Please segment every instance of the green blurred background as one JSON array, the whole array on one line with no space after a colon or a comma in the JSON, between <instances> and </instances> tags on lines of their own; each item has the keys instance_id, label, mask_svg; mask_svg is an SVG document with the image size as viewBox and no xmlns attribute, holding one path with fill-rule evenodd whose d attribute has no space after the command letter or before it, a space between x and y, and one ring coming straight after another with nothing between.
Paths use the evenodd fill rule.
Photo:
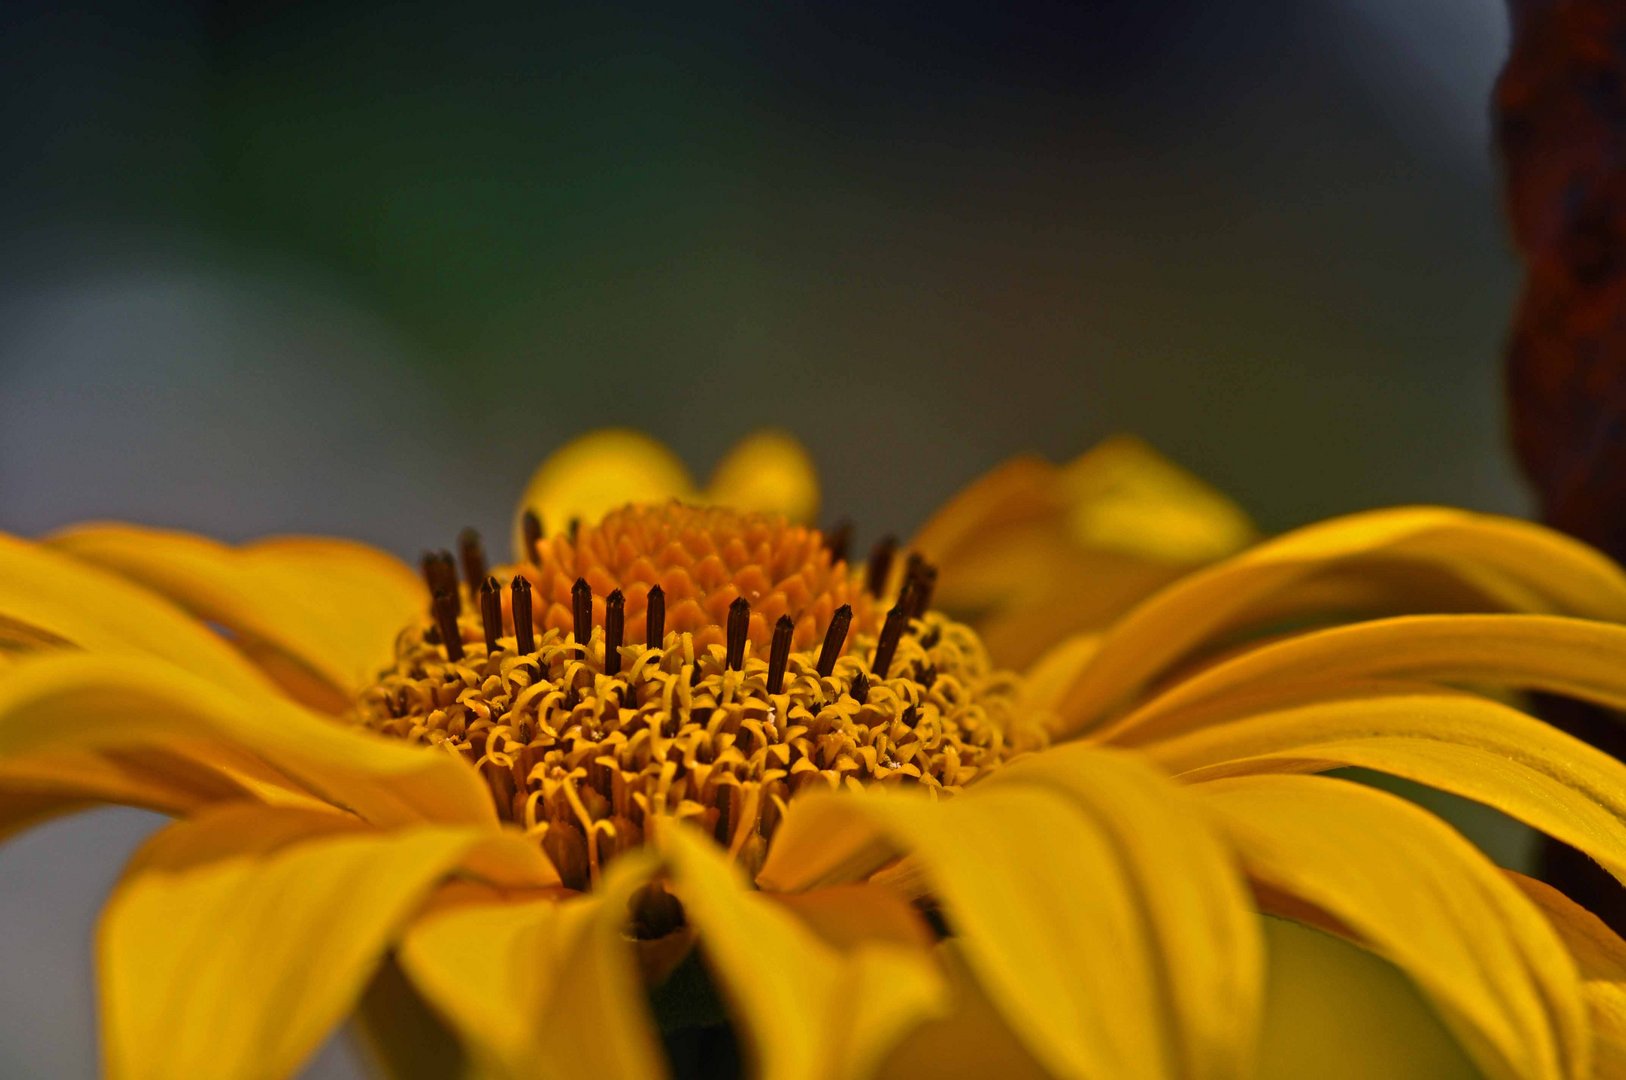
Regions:
<instances>
[{"instance_id":1,"label":"green blurred background","mask_svg":"<svg viewBox=\"0 0 1626 1080\"><path fill-rule=\"evenodd\" d=\"M826 474L826 506L877 531L910 529L963 482L1014 451L1070 456L1113 431L1135 431L1236 496L1270 529L1378 503L1432 501L1519 512L1526 504L1503 445L1498 356L1515 284L1488 146L1487 94L1506 43L1505 14L1495 0L1153 0L1140 4L643 4L570 9L515 2L9 4L0 15L0 193L0 528L31 534L86 517L123 517L235 538L275 531L340 532L410 554L471 523L502 536L513 498L537 459L575 433L614 422L647 428L704 471L741 432L770 423L803 437ZM0 851L0 1075L81 1076L95 1068L89 940L94 914L127 851L154 823L142 814L106 812L51 825ZM311 1075L351 1076L345 1051L328 1048Z\"/></svg>"}]
</instances>

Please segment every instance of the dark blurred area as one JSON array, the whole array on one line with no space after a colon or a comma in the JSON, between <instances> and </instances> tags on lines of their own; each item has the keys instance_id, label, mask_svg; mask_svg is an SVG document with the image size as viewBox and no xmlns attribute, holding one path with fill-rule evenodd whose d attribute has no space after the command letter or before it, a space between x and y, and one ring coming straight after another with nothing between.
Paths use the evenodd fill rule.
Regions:
<instances>
[{"instance_id":1,"label":"dark blurred area","mask_svg":"<svg viewBox=\"0 0 1626 1080\"><path fill-rule=\"evenodd\" d=\"M1289 0L993 5L834 4L552 7L478 0L461 4L9 4L0 10L0 238L0 528L31 534L86 517L121 517L235 538L275 531L340 532L409 554L471 523L503 536L513 499L539 457L575 433L606 424L635 424L670 442L702 473L745 430L772 423L805 439L826 475L826 506L879 530L907 531L963 482L1014 451L1073 455L1109 433L1132 430L1236 496L1270 529L1375 504L1424 501L1523 511L1501 419L1498 361L1515 285L1488 142L1488 92L1506 47L1506 15L1494 0ZM49 826L0 851L0 1075L87 1076L95 1063L89 943L94 911L147 817L109 812ZM348 1076L349 1060L330 1048L313 1071Z\"/></svg>"}]
</instances>

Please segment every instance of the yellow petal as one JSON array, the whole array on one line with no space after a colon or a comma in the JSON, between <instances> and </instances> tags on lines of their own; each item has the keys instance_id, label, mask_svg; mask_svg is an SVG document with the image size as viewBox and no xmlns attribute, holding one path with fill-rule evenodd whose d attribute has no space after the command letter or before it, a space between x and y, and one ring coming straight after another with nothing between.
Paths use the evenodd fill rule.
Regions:
<instances>
[{"instance_id":1,"label":"yellow petal","mask_svg":"<svg viewBox=\"0 0 1626 1080\"><path fill-rule=\"evenodd\" d=\"M1027 666L1046 645L1069 633L1100 627L1186 569L1231 552L1254 538L1252 526L1233 504L1135 439L1112 439L1062 467L1028 455L1008 460L980 478L943 506L911 543L941 568L936 605L976 623L997 659L1011 666Z\"/></svg>"},{"instance_id":2,"label":"yellow petal","mask_svg":"<svg viewBox=\"0 0 1626 1080\"><path fill-rule=\"evenodd\" d=\"M520 559L526 558L520 521L525 509L538 513L547 533L563 532L573 519L594 523L609 511L631 502L663 502L673 498L689 500L695 496L694 484L684 464L662 444L634 430L613 428L598 430L577 438L548 457L533 473L519 502L514 523L514 549Z\"/></svg>"},{"instance_id":3,"label":"yellow petal","mask_svg":"<svg viewBox=\"0 0 1626 1080\"><path fill-rule=\"evenodd\" d=\"M900 853L909 856L932 896L939 899L980 985L1017 1037L1048 1070L1059 1076L1123 1077L1168 1075L1174 1066L1171 1021L1162 999L1161 963L1139 907L1140 901L1112 836L1054 791L1019 784L975 788L962 797L938 803L919 793L878 791L811 794L794 801L777 833L758 883L783 892L864 877Z\"/></svg>"},{"instance_id":4,"label":"yellow petal","mask_svg":"<svg viewBox=\"0 0 1626 1080\"><path fill-rule=\"evenodd\" d=\"M1626 652L1626 627L1588 620L1532 615L1437 615L1378 620L1299 635L1253 648L1173 685L1093 736L1104 741L1139 744L1259 710L1261 702L1296 694L1303 698L1369 680L1441 684L1472 683L1514 689L1541 690L1591 701L1618 709L1626 707L1626 669L1618 661Z\"/></svg>"},{"instance_id":5,"label":"yellow petal","mask_svg":"<svg viewBox=\"0 0 1626 1080\"><path fill-rule=\"evenodd\" d=\"M1082 547L1126 553L1172 563L1197 564L1224 557L1253 540L1256 534L1250 520L1233 502L1196 477L1177 466L1135 437L1119 436L1102 443L1063 468L1060 478L1070 534Z\"/></svg>"},{"instance_id":6,"label":"yellow petal","mask_svg":"<svg viewBox=\"0 0 1626 1080\"><path fill-rule=\"evenodd\" d=\"M390 942L437 880L454 868L470 848L496 839L480 829L426 826L387 833L359 830L338 816L237 805L168 827L138 854L104 910L98 938L106 1072L112 1077L282 1077L294 1072L353 1005Z\"/></svg>"},{"instance_id":7,"label":"yellow petal","mask_svg":"<svg viewBox=\"0 0 1626 1080\"><path fill-rule=\"evenodd\" d=\"M1626 1076L1626 943L1599 919L1549 885L1509 871L1509 878L1536 903L1565 944L1581 972L1594 1035L1594 1067L1596 1076L1610 1078Z\"/></svg>"},{"instance_id":8,"label":"yellow petal","mask_svg":"<svg viewBox=\"0 0 1626 1080\"><path fill-rule=\"evenodd\" d=\"M287 778L289 785L381 825L432 820L495 825L495 815L488 792L473 770L450 754L387 739L306 711L271 692L246 698L192 674L151 662L75 653L47 654L12 666L0 684L0 782L5 769L66 752L144 751L169 759L162 773L185 769L213 770L239 786L252 780L236 768L245 752ZM96 797L98 776L87 776L86 794Z\"/></svg>"},{"instance_id":9,"label":"yellow petal","mask_svg":"<svg viewBox=\"0 0 1626 1080\"><path fill-rule=\"evenodd\" d=\"M988 786L1017 784L1041 786L1062 794L1109 835L1122 854L1123 871L1132 881L1160 965L1167 1007L1172 1019L1168 1036L1177 1048L1175 1074L1188 1077L1251 1077L1253 1040L1260 1019L1263 960L1257 920L1241 874L1214 828L1170 781L1136 757L1077 744L1055 748L1013 764L990 778Z\"/></svg>"},{"instance_id":10,"label":"yellow petal","mask_svg":"<svg viewBox=\"0 0 1626 1080\"><path fill-rule=\"evenodd\" d=\"M1302 772L1356 766L1390 773L1485 803L1594 857L1620 879L1626 880L1626 766L1580 741L1500 703L1466 694L1373 694L1313 702L1204 727L1145 748L1151 758L1189 781L1268 772Z\"/></svg>"},{"instance_id":11,"label":"yellow petal","mask_svg":"<svg viewBox=\"0 0 1626 1080\"><path fill-rule=\"evenodd\" d=\"M649 856L633 855L617 860L591 894L567 900L467 906L425 917L406 934L399 959L416 987L461 1036L470 1054L491 1076L516 1078L546 1076L641 1080L666 1074L631 946L624 936L631 894L648 879L655 865Z\"/></svg>"},{"instance_id":12,"label":"yellow petal","mask_svg":"<svg viewBox=\"0 0 1626 1080\"><path fill-rule=\"evenodd\" d=\"M712 841L682 825L660 830L661 847L671 865L675 890L698 934L699 944L750 1045L755 1074L769 1080L785 1080L867 1076L906 1031L945 1006L945 989L926 950L867 940L841 952L825 944L782 907L753 892Z\"/></svg>"},{"instance_id":13,"label":"yellow petal","mask_svg":"<svg viewBox=\"0 0 1626 1080\"><path fill-rule=\"evenodd\" d=\"M945 1080L981 1080L992 1076L1004 1080L1045 1080L1049 1075L1012 1032L967 965L959 943L950 938L934 950L949 988L949 1011L914 1028L880 1064L876 1075L891 1080L912 1080L923 1077Z\"/></svg>"},{"instance_id":14,"label":"yellow petal","mask_svg":"<svg viewBox=\"0 0 1626 1080\"><path fill-rule=\"evenodd\" d=\"M35 543L0 533L0 618L44 641L56 640L89 651L118 656L162 659L239 691L268 690L274 685L218 635L165 599L122 578Z\"/></svg>"},{"instance_id":15,"label":"yellow petal","mask_svg":"<svg viewBox=\"0 0 1626 1080\"><path fill-rule=\"evenodd\" d=\"M1470 1080L1481 1076L1414 986L1392 965L1336 937L1288 921L1262 918L1268 954L1266 1005L1257 1076L1262 1080L1367 1080L1380 1076L1389 1080Z\"/></svg>"},{"instance_id":16,"label":"yellow petal","mask_svg":"<svg viewBox=\"0 0 1626 1080\"><path fill-rule=\"evenodd\" d=\"M1094 662L1080 676L1066 698L1063 731L1079 731L1098 723L1103 715L1195 654L1199 648L1242 631L1309 615L1327 615L1327 583L1342 584L1335 593L1374 611L1424 611L1443 598L1449 611L1465 605L1477 609L1562 613L1609 620L1626 620L1626 573L1594 550L1548 529L1514 520L1440 509L1411 508L1364 513L1321 523L1285 535L1183 579L1143 603L1108 633Z\"/></svg>"},{"instance_id":17,"label":"yellow petal","mask_svg":"<svg viewBox=\"0 0 1626 1080\"><path fill-rule=\"evenodd\" d=\"M1478 1065L1491 1077L1583 1077L1589 1075L1590 1038L1577 970L1536 908L1472 845L1428 813L1396 797L1360 785L1324 777L1270 776L1227 779L1194 786L1191 791L1211 810L1235 846L1250 875L1264 885L1315 906L1341 922L1415 981Z\"/></svg>"},{"instance_id":18,"label":"yellow petal","mask_svg":"<svg viewBox=\"0 0 1626 1080\"><path fill-rule=\"evenodd\" d=\"M748 436L734 446L714 470L703 497L707 503L784 516L794 523L810 523L816 518L819 507L819 487L816 469L805 448L788 433L764 429Z\"/></svg>"},{"instance_id":19,"label":"yellow petal","mask_svg":"<svg viewBox=\"0 0 1626 1080\"><path fill-rule=\"evenodd\" d=\"M118 574L166 596L204 622L223 626L250 651L270 651L327 686L333 711L343 708L357 689L371 682L391 657L394 639L405 625L421 615L426 600L423 587L409 568L391 556L360 544L312 538L276 538L236 548L190 534L126 525L83 525L48 539L53 548Z\"/></svg>"}]
</instances>

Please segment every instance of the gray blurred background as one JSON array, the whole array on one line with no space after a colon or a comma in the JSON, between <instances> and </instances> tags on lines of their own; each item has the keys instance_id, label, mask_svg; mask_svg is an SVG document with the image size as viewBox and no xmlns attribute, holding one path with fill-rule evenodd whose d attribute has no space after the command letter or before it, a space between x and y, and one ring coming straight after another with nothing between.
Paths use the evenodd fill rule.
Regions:
<instances>
[{"instance_id":1,"label":"gray blurred background","mask_svg":"<svg viewBox=\"0 0 1626 1080\"><path fill-rule=\"evenodd\" d=\"M125 3L87 9L22 0L0 12L0 193L0 527L29 535L90 516L123 518L238 538L286 530L352 535L409 555L471 523L500 536L527 472L548 449L592 426L633 423L670 442L702 473L746 429L773 423L805 439L825 473L826 506L879 530L908 530L963 482L1014 451L1070 456L1113 431L1135 431L1236 496L1270 529L1367 506L1423 500L1522 513L1526 503L1503 446L1498 356L1515 284L1488 146L1487 95L1506 44L1505 13L1494 0L1211 0L1029 5L618 5L581 12L486 0L447 4ZM89 1077L96 1063L90 943L95 914L125 857L157 819L106 810L52 824L0 849L0 1076ZM310 1075L353 1076L349 1051L332 1044Z\"/></svg>"}]
</instances>

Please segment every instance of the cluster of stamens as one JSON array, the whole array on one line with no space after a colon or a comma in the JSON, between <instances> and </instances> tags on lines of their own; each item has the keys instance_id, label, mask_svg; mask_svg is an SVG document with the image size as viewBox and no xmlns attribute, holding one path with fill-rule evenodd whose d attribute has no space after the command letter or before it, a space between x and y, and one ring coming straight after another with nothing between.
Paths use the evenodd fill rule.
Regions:
<instances>
[{"instance_id":1,"label":"cluster of stamens","mask_svg":"<svg viewBox=\"0 0 1626 1080\"><path fill-rule=\"evenodd\" d=\"M790 800L807 789L878 783L918 784L936 793L951 793L1043 739L1036 725L1018 722L1015 678L994 669L974 632L928 609L935 570L915 556L894 574L895 543L882 541L862 575L848 573L841 529L825 536L778 521L672 506L626 509L645 538L657 518L680 533L662 560L632 545L619 565L593 565L618 581L604 594L579 574L569 588L569 608L545 601L550 580L630 525L612 520L547 539L535 518L526 520L527 564L493 576L476 536L464 532L457 566L446 551L425 555L423 568L432 599L427 619L399 635L395 662L358 702L362 723L393 736L448 748L472 762L490 787L499 815L535 834L569 886L584 889L616 854L640 845L662 819L694 819L753 872ZM721 578L697 585L692 570L721 548ZM810 634L809 613L824 610L851 585L851 594ZM668 620L669 592L678 590L685 620ZM764 566L781 550L797 551L798 565ZM742 535L766 537L759 551L737 542ZM706 608L721 608L721 627L704 620ZM701 541L683 529L699 522L708 530ZM769 628L757 608L779 609ZM809 578L823 583L815 596L801 588ZM629 597L635 601L634 633L628 635ZM882 596L895 601L881 618Z\"/></svg>"}]
</instances>

